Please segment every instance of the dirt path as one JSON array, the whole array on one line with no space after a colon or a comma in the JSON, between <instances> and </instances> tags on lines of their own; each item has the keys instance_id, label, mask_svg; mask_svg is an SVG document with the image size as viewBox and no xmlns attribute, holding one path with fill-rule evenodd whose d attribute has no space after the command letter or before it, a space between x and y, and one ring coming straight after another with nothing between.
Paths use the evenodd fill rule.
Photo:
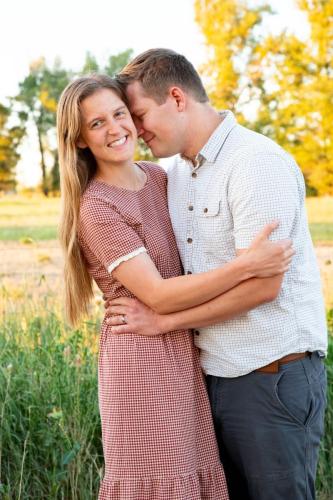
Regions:
<instances>
[{"instance_id":1,"label":"dirt path","mask_svg":"<svg viewBox=\"0 0 333 500\"><path fill-rule=\"evenodd\" d=\"M16 242L0 242L0 275L19 279L21 275L60 275L62 266L62 260L61 251L56 240L29 244L23 244Z\"/></svg>"},{"instance_id":2,"label":"dirt path","mask_svg":"<svg viewBox=\"0 0 333 500\"><path fill-rule=\"evenodd\" d=\"M20 283L23 277L26 280L32 277L34 282L42 277L50 278L54 278L57 283L61 279L62 261L61 251L58 242L56 240L34 243L29 245L16 242L0 242L0 273L1 281L11 282L16 285ZM319 245L315 249L320 267L326 301L328 307L333 307L333 246Z\"/></svg>"}]
</instances>

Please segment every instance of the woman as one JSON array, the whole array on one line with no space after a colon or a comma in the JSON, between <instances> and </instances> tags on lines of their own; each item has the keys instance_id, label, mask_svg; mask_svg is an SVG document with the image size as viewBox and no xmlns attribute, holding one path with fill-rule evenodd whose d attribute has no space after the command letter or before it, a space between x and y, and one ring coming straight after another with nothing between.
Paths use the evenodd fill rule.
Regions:
<instances>
[{"instance_id":1,"label":"woman","mask_svg":"<svg viewBox=\"0 0 333 500\"><path fill-rule=\"evenodd\" d=\"M107 76L95 76L78 78L65 89L59 103L57 120L63 209L60 236L65 255L65 275L67 316L75 324L82 313L86 313L92 293L92 277L106 297L136 297L156 310L177 311L205 302L253 276L264 277L285 271L293 251L285 251L261 236L255 241L248 252L220 269L192 276L180 276L182 271L168 213L166 193L166 175L158 166L142 162L134 164L133 157L137 137L136 130L126 105L126 100L118 83ZM202 499L223 500L228 498L223 470L219 461L208 402L196 349L189 331L172 332L149 339L138 335L115 336L103 320L100 340L99 363L99 398L105 466L105 474L99 494L100 500L197 500ZM266 229L267 235L273 227Z\"/></svg>"}]
</instances>

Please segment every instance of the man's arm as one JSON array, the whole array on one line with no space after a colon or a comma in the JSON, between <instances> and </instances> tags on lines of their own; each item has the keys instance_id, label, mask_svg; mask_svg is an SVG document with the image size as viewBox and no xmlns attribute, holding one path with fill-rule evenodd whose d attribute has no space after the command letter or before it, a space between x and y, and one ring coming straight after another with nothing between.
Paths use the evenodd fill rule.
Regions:
<instances>
[{"instance_id":1,"label":"man's arm","mask_svg":"<svg viewBox=\"0 0 333 500\"><path fill-rule=\"evenodd\" d=\"M261 279L250 279L237 286L231 290L200 306L176 313L171 314L164 318L159 318L163 332L181 329L206 327L229 320L247 312L260 305L274 300L278 295L284 275L280 275L273 278Z\"/></svg>"},{"instance_id":2,"label":"man's arm","mask_svg":"<svg viewBox=\"0 0 333 500\"><path fill-rule=\"evenodd\" d=\"M272 278L255 278L248 280L210 301L198 306L179 312L162 315L156 313L137 300L124 297L111 301L107 309L109 316L107 323L112 326L112 333L135 333L147 336L152 336L171 331L192 328L198 328L213 325L231 319L252 309L262 304L273 300L277 297L282 283L283 275L279 275ZM122 316L126 318L127 324L123 324Z\"/></svg>"}]
</instances>

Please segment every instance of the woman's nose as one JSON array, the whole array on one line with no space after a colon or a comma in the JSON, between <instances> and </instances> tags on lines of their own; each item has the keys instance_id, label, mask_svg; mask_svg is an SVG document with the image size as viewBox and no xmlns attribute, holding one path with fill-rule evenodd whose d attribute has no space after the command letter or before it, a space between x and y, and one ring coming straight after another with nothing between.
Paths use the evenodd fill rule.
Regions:
<instances>
[{"instance_id":1,"label":"woman's nose","mask_svg":"<svg viewBox=\"0 0 333 500\"><path fill-rule=\"evenodd\" d=\"M110 122L108 125L107 129L107 133L110 135L111 135L118 132L119 128L119 124L116 122Z\"/></svg>"}]
</instances>

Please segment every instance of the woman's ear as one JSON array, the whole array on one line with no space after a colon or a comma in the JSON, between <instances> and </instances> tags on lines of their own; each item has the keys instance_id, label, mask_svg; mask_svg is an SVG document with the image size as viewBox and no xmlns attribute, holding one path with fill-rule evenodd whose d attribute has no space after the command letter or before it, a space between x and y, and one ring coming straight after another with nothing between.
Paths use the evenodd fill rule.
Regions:
<instances>
[{"instance_id":1,"label":"woman's ear","mask_svg":"<svg viewBox=\"0 0 333 500\"><path fill-rule=\"evenodd\" d=\"M76 146L79 148L84 149L88 147L86 143L82 137L80 136L76 143Z\"/></svg>"}]
</instances>

